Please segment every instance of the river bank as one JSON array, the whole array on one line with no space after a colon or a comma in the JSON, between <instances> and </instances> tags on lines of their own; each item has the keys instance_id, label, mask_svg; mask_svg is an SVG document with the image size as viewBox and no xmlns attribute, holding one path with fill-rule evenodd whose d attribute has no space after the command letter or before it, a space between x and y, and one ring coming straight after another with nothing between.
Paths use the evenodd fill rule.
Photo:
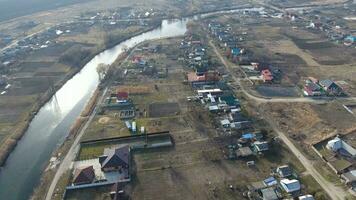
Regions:
<instances>
[{"instance_id":1,"label":"river bank","mask_svg":"<svg viewBox=\"0 0 356 200\"><path fill-rule=\"evenodd\" d=\"M82 61L81 66L78 67L72 70L61 80L52 87L48 89L32 107L29 112L25 114L25 116L17 126L16 124L16 128L11 136L9 136L1 146L0 144L0 167L6 166L6 161L12 151L16 148L17 144L25 134L31 122L36 115L42 107L44 105L48 102L59 89L61 89L64 84L74 76L81 71L84 66L92 59L97 55L107 49L113 48L113 47L130 38L141 34L159 27L160 24L157 23L152 26L146 29L142 30L138 32L133 35L129 35L126 37L120 39L109 45L103 46L98 46L86 59Z\"/></svg>"},{"instance_id":2,"label":"river bank","mask_svg":"<svg viewBox=\"0 0 356 200\"><path fill-rule=\"evenodd\" d=\"M159 21L159 23L157 22L151 27L147 29L143 30L132 35L114 42L109 45L99 47L94 51L83 61L81 66L76 69L69 72L64 79L63 79L52 88L42 95L39 101L34 104L32 108L28 114L25 118L21 120L21 123L17 127L14 132L0 147L1 151L0 152L0 167L4 166L8 157L15 148L18 142L23 136L27 130L31 122L43 105L45 105L60 88L83 68L87 62L106 49L112 48L123 41L141 34L152 30L160 26L160 22L164 19L157 18L156 21ZM202 15L217 12L227 12L232 11L238 9L250 8L250 6L241 6L239 7L229 8L225 8L217 10L206 12L199 12L195 14L188 14L181 17L185 18L192 17L196 15Z\"/></svg>"},{"instance_id":3,"label":"river bank","mask_svg":"<svg viewBox=\"0 0 356 200\"><path fill-rule=\"evenodd\" d=\"M0 196L15 192L19 193L10 199L23 199L22 197L26 196L33 191L33 185L37 185L45 167L45 165L48 161L54 150L61 146L65 146L65 151L72 147L69 142L65 142L73 124L80 115L91 96L98 86L98 75L96 71L96 66L101 63L108 64L113 64L126 47L131 48L139 43L150 40L162 38L174 37L182 35L186 32L186 25L191 18L163 20L160 28L154 28L150 27L151 31L141 31L134 34L138 36L127 37L129 39L110 49L108 49L96 56L75 76L57 91L57 95L49 101L49 105L45 104L44 108L36 116L28 129L29 134L26 134L19 148L15 148L14 153L9 162L9 166L0 174L0 186L7 186L0 190ZM19 173L20 167L25 163L29 163L25 171L18 174L18 178L14 180L11 174ZM70 162L61 162L60 169L63 163L67 164L64 168L57 171L64 171L70 166ZM74 159L66 159L70 153L69 157L73 157L73 153L69 152L63 160L70 161ZM77 137L73 140L76 142L81 137ZM33 144L40 151L33 149ZM54 179L58 178L55 173ZM84 132L80 131L81 135Z\"/></svg>"},{"instance_id":4,"label":"river bank","mask_svg":"<svg viewBox=\"0 0 356 200\"><path fill-rule=\"evenodd\" d=\"M83 110L80 115L72 126L65 141L61 144L62 145L53 152L52 157L59 161L64 159L63 158L68 152L70 148L73 144L74 140L77 135L83 128L84 124L88 122L90 116L96 108L98 103L99 97L103 95L103 85L108 85L111 80L106 80L100 83L97 88ZM35 189L33 194L31 198L33 200L40 200L45 196L54 175L57 171L57 166L51 166L50 167L51 163L47 163L48 167L44 170L41 176L41 180L39 185ZM116 66L120 66L134 48L132 48L126 52L124 52L118 56L116 60L110 66L110 68L114 68ZM55 199L62 199L61 193L62 195L65 190L61 191L66 187L58 187L60 188L56 193ZM70 180L71 173L65 173L61 179ZM120 68L116 68L114 73L120 72ZM62 181L65 183L67 181ZM136 34L138 35L142 33Z\"/></svg>"}]
</instances>

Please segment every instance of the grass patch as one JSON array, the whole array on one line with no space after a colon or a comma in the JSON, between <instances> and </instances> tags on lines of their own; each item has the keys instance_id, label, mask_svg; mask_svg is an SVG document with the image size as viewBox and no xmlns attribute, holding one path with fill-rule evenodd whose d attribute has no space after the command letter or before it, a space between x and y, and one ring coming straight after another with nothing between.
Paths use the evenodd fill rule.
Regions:
<instances>
[{"instance_id":1,"label":"grass patch","mask_svg":"<svg viewBox=\"0 0 356 200\"><path fill-rule=\"evenodd\" d=\"M82 141L100 139L106 138L119 137L130 136L131 134L127 128L126 127L125 122L113 116L114 114L115 113L111 113L108 115L100 115L96 116L94 121L90 124L90 126L87 130L82 140ZM102 123L100 119L104 117L109 117L109 119L111 119L104 123Z\"/></svg>"},{"instance_id":2,"label":"grass patch","mask_svg":"<svg viewBox=\"0 0 356 200\"><path fill-rule=\"evenodd\" d=\"M325 192L315 180L311 175L305 175L307 176L300 177L301 181L304 185L306 185L305 189L307 190L307 193L313 195L316 200L326 200L330 198L325 194Z\"/></svg>"},{"instance_id":3,"label":"grass patch","mask_svg":"<svg viewBox=\"0 0 356 200\"><path fill-rule=\"evenodd\" d=\"M104 187L90 188L78 190L74 190L67 192L66 200L89 200L87 199L94 200L111 200L110 193L109 195L110 190L110 186L102 186Z\"/></svg>"},{"instance_id":4,"label":"grass patch","mask_svg":"<svg viewBox=\"0 0 356 200\"><path fill-rule=\"evenodd\" d=\"M284 145L280 144L274 144L270 145L270 151L265 155L265 159L272 163L279 163L280 165L287 164L291 166L299 175L301 173L306 170L305 169L301 163L298 160Z\"/></svg>"},{"instance_id":5,"label":"grass patch","mask_svg":"<svg viewBox=\"0 0 356 200\"><path fill-rule=\"evenodd\" d=\"M105 148L107 148L111 147L114 143L107 143L105 144L101 144L89 145L85 145L81 146L81 147L77 160L84 160L97 158L99 156L103 154Z\"/></svg>"}]
</instances>

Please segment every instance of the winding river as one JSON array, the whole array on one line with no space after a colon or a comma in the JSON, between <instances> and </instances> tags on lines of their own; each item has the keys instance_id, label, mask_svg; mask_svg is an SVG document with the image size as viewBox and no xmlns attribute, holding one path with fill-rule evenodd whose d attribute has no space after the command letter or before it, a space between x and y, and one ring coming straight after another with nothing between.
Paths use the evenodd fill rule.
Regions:
<instances>
[{"instance_id":1,"label":"winding river","mask_svg":"<svg viewBox=\"0 0 356 200\"><path fill-rule=\"evenodd\" d=\"M170 37L181 36L186 32L186 23L193 18L204 17L214 14L235 12L239 9L232 11L225 11L215 12L178 20L163 20L161 26L158 28L139 35L125 41L110 49L104 51L96 56L84 66L82 70L71 79L60 89L56 93L40 110L32 121L27 131L7 160L6 164L0 171L0 200L24 200L28 199L36 186L39 183L41 175L49 160L53 151L64 142L71 126L76 119L78 117L99 83L98 75L96 71L96 67L99 63L112 64L118 56L122 52L124 47L132 47L141 42L148 40Z\"/></svg>"}]
</instances>

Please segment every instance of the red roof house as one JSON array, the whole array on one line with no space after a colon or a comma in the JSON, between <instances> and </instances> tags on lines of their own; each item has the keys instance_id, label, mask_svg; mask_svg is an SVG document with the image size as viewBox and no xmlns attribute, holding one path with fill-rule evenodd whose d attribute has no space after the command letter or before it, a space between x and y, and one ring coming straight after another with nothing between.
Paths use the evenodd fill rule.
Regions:
<instances>
[{"instance_id":1,"label":"red roof house","mask_svg":"<svg viewBox=\"0 0 356 200\"><path fill-rule=\"evenodd\" d=\"M264 82L271 82L273 80L273 76L269 69L265 69L261 71L261 74Z\"/></svg>"},{"instance_id":2,"label":"red roof house","mask_svg":"<svg viewBox=\"0 0 356 200\"><path fill-rule=\"evenodd\" d=\"M73 183L74 185L89 184L93 182L95 177L95 174L93 166L87 166L89 167L80 168L75 170L73 181Z\"/></svg>"},{"instance_id":3,"label":"red roof house","mask_svg":"<svg viewBox=\"0 0 356 200\"><path fill-rule=\"evenodd\" d=\"M129 96L128 92L117 92L117 99L120 100L128 100L128 96Z\"/></svg>"},{"instance_id":4,"label":"red roof house","mask_svg":"<svg viewBox=\"0 0 356 200\"><path fill-rule=\"evenodd\" d=\"M220 76L219 73L214 71L215 72L206 72L202 74L197 74L196 72L192 72L188 74L188 82L192 83L193 84L197 82L215 82L220 80Z\"/></svg>"}]
</instances>

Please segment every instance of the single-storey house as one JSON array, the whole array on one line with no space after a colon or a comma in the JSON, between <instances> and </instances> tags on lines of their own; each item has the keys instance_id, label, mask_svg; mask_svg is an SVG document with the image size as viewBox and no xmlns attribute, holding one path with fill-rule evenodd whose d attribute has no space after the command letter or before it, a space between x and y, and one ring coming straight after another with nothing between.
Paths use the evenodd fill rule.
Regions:
<instances>
[{"instance_id":1,"label":"single-storey house","mask_svg":"<svg viewBox=\"0 0 356 200\"><path fill-rule=\"evenodd\" d=\"M127 145L114 149L105 149L104 151L104 155L100 156L99 158L99 162L101 166L102 171L106 172L115 171L127 172L127 176L129 175L128 173L130 162L130 147Z\"/></svg>"},{"instance_id":2,"label":"single-storey house","mask_svg":"<svg viewBox=\"0 0 356 200\"><path fill-rule=\"evenodd\" d=\"M225 120L221 120L220 122L223 128L230 128L230 121L227 119L223 119Z\"/></svg>"},{"instance_id":3,"label":"single-storey house","mask_svg":"<svg viewBox=\"0 0 356 200\"><path fill-rule=\"evenodd\" d=\"M301 190L301 186L299 181L294 179L291 180L287 179L282 179L280 182L280 184L282 188L283 189L288 193L292 193L299 192Z\"/></svg>"},{"instance_id":4,"label":"single-storey house","mask_svg":"<svg viewBox=\"0 0 356 200\"><path fill-rule=\"evenodd\" d=\"M356 188L356 170L352 170L348 172L341 175L342 179L344 179L346 184L352 187L352 188Z\"/></svg>"},{"instance_id":5,"label":"single-storey house","mask_svg":"<svg viewBox=\"0 0 356 200\"><path fill-rule=\"evenodd\" d=\"M356 158L356 149L355 149L351 146L342 140L338 137L335 137L335 138L331 140L327 143L326 147L336 153L339 153L345 156L349 157Z\"/></svg>"},{"instance_id":6,"label":"single-storey house","mask_svg":"<svg viewBox=\"0 0 356 200\"><path fill-rule=\"evenodd\" d=\"M245 117L239 112L234 112L236 113L231 113L229 114L229 118L231 122L240 122L247 121L249 120L245 118L247 117Z\"/></svg>"},{"instance_id":7,"label":"single-storey house","mask_svg":"<svg viewBox=\"0 0 356 200\"><path fill-rule=\"evenodd\" d=\"M129 96L128 92L117 92L117 97L118 101L127 101Z\"/></svg>"},{"instance_id":8,"label":"single-storey house","mask_svg":"<svg viewBox=\"0 0 356 200\"><path fill-rule=\"evenodd\" d=\"M261 75L264 82L272 82L273 80L273 76L270 70L269 69L265 69L261 71Z\"/></svg>"},{"instance_id":9,"label":"single-storey house","mask_svg":"<svg viewBox=\"0 0 356 200\"><path fill-rule=\"evenodd\" d=\"M282 165L284 166L279 166L276 171L278 173L279 177L284 178L286 178L292 175L293 173L292 169L287 165Z\"/></svg>"},{"instance_id":10,"label":"single-storey house","mask_svg":"<svg viewBox=\"0 0 356 200\"><path fill-rule=\"evenodd\" d=\"M227 96L223 96L219 97L219 102L223 102L227 104L229 107L231 109L239 107L240 103L239 100L234 97L235 96L229 95L225 95Z\"/></svg>"},{"instance_id":11,"label":"single-storey house","mask_svg":"<svg viewBox=\"0 0 356 200\"><path fill-rule=\"evenodd\" d=\"M193 86L198 85L211 84L216 82L220 80L220 74L217 72L204 72L202 73L192 72L187 75L188 77L188 82Z\"/></svg>"},{"instance_id":12,"label":"single-storey house","mask_svg":"<svg viewBox=\"0 0 356 200\"><path fill-rule=\"evenodd\" d=\"M256 153L264 152L269 150L269 146L267 141L255 141L253 144L253 148Z\"/></svg>"},{"instance_id":13,"label":"single-storey house","mask_svg":"<svg viewBox=\"0 0 356 200\"><path fill-rule=\"evenodd\" d=\"M213 113L216 113L220 111L219 107L216 105L211 105L213 106L209 106L209 111Z\"/></svg>"},{"instance_id":14,"label":"single-storey house","mask_svg":"<svg viewBox=\"0 0 356 200\"><path fill-rule=\"evenodd\" d=\"M343 93L343 91L341 87L339 86L334 82L328 79L326 80L320 80L319 83L325 91L326 92L330 95L342 95Z\"/></svg>"},{"instance_id":15,"label":"single-storey house","mask_svg":"<svg viewBox=\"0 0 356 200\"><path fill-rule=\"evenodd\" d=\"M87 166L89 167L85 167L77 169L76 169L74 173L74 177L72 183L75 185L89 184L94 182L95 178L95 174L93 166Z\"/></svg>"},{"instance_id":16,"label":"single-storey house","mask_svg":"<svg viewBox=\"0 0 356 200\"><path fill-rule=\"evenodd\" d=\"M320 85L309 80L307 80L305 85L304 88L304 95L307 96L318 96L322 95L322 90L320 86Z\"/></svg>"}]
</instances>

